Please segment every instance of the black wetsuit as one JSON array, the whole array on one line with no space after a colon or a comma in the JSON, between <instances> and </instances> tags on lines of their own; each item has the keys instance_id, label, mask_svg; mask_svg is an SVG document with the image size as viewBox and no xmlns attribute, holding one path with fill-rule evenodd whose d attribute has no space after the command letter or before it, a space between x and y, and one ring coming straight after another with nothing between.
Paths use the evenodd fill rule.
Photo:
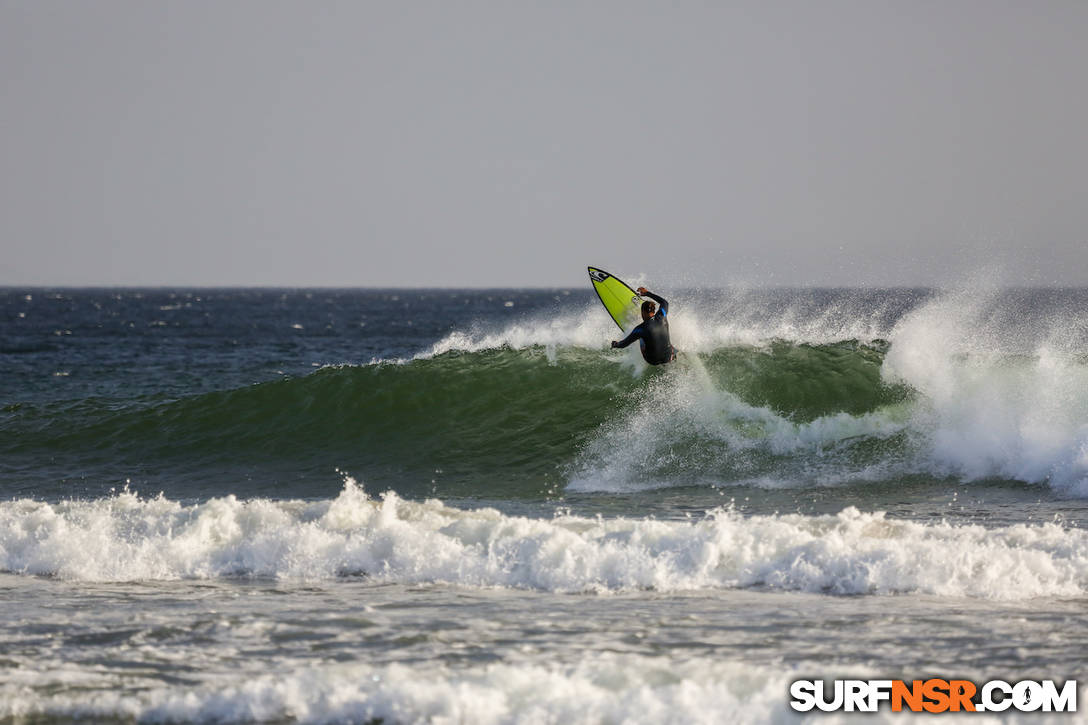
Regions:
<instances>
[{"instance_id":1,"label":"black wetsuit","mask_svg":"<svg viewBox=\"0 0 1088 725\"><path fill-rule=\"evenodd\" d=\"M668 301L648 291L645 295L658 303L659 309L652 318L636 326L626 338L614 345L618 348L625 348L635 340L639 339L643 357L649 364L656 365L667 363L675 360L675 350L670 343L667 315L668 311Z\"/></svg>"}]
</instances>

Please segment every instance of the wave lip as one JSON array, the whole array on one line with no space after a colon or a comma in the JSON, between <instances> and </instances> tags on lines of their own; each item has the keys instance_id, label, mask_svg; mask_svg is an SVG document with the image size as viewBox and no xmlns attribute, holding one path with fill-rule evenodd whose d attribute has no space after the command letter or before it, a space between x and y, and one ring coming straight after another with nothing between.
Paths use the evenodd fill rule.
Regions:
<instances>
[{"instance_id":1,"label":"wave lip","mask_svg":"<svg viewBox=\"0 0 1088 725\"><path fill-rule=\"evenodd\" d=\"M746 517L721 508L696 521L660 521L649 519L591 519L567 515L545 520L504 515L492 509L461 510L434 500L414 504L390 493L374 500L349 478L338 498L318 502L220 499L188 507L164 498L141 499L128 491L109 499L53 505L25 500L0 504L0 570L86 581L116 581L261 577L309 580L361 575L382 583L447 583L458 586L603 593L647 589L669 592L750 587L838 594L922 593L940 596L1014 600L1050 596L1083 596L1088 590L1088 533L1051 524L994 528L886 520L883 514L846 509L835 516L774 515Z\"/></svg>"}]
</instances>

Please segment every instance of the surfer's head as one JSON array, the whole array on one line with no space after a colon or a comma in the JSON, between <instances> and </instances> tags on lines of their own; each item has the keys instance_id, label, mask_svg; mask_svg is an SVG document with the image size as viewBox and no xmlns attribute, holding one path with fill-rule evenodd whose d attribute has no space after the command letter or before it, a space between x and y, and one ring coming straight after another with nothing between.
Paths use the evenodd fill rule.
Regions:
<instances>
[{"instance_id":1,"label":"surfer's head","mask_svg":"<svg viewBox=\"0 0 1088 725\"><path fill-rule=\"evenodd\" d=\"M653 317L656 311L656 306L654 302L650 301L643 301L641 307L641 314L643 321L648 321Z\"/></svg>"}]
</instances>

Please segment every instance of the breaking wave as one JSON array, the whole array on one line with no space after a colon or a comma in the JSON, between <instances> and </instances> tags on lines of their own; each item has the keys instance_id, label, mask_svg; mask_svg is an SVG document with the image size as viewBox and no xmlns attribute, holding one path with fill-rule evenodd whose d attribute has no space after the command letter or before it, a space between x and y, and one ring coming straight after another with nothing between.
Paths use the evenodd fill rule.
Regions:
<instances>
[{"instance_id":1,"label":"breaking wave","mask_svg":"<svg viewBox=\"0 0 1088 725\"><path fill-rule=\"evenodd\" d=\"M130 492L92 501L51 504L24 499L0 504L0 571L84 581L133 581L246 577L296 579L363 577L379 583L445 583L458 586L601 593L648 589L666 592L750 588L860 595L911 593L1004 600L1049 596L1083 596L1088 590L1088 533L1050 523L999 528L890 520L881 513L862 513L853 508L825 516L775 515L746 517L724 508L693 520L607 519L561 515L548 520L506 515L492 509L460 509L432 500L411 503L390 492L373 499L349 478L338 498L318 501L240 500L232 496L188 506L161 496L145 500Z\"/></svg>"},{"instance_id":2,"label":"breaking wave","mask_svg":"<svg viewBox=\"0 0 1088 725\"><path fill-rule=\"evenodd\" d=\"M91 399L13 405L0 412L0 455L39 471L43 459L70 469L94 464L123 479L131 472L168 471L173 480L241 467L276 470L279 480L301 480L312 470L342 467L410 496L535 497L562 486L575 491L619 491L687 485L808 487L883 481L914 474L963 480L992 479L1049 486L1061 495L1088 497L1088 322L1078 306L996 291L978 290L937 296L910 293L829 297L835 304L757 303L743 296L717 301L712 313L674 313L673 336L683 353L675 365L647 368L635 350L610 351L606 341L617 333L597 316L569 315L512 324L500 329L455 331L411 359L324 367L309 375L174 399L143 398L132 401ZM286 486L280 496L306 496L305 489Z\"/></svg>"}]
</instances>

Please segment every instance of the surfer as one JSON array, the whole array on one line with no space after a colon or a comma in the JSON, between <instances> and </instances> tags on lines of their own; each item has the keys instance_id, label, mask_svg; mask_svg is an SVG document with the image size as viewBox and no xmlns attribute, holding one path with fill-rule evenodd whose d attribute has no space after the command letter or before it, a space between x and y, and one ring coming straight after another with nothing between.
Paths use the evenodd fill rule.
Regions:
<instances>
[{"instance_id":1,"label":"surfer","mask_svg":"<svg viewBox=\"0 0 1088 725\"><path fill-rule=\"evenodd\" d=\"M676 351L670 342L667 314L668 310L668 301L644 288L640 287L635 291L641 296L649 297L654 302L643 300L640 311L643 322L634 328L628 336L620 341L612 341L611 348L625 348L635 340L639 339L642 355L648 364L657 365L671 362L676 359ZM655 302L657 303L657 308L655 313Z\"/></svg>"}]
</instances>

